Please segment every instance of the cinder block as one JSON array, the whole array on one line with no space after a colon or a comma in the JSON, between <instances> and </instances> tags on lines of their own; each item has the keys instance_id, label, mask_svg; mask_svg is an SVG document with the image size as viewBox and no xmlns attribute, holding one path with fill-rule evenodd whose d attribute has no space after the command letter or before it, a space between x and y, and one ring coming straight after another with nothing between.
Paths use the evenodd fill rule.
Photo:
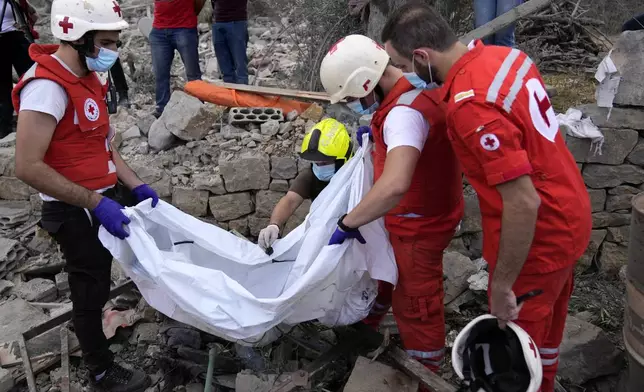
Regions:
<instances>
[{"instance_id":1,"label":"cinder block","mask_svg":"<svg viewBox=\"0 0 644 392\"><path fill-rule=\"evenodd\" d=\"M272 120L283 122L284 118L282 110L278 108L264 108L258 107L254 108L240 107L230 108L229 115L229 123L232 125L245 125L251 123L262 123Z\"/></svg>"}]
</instances>

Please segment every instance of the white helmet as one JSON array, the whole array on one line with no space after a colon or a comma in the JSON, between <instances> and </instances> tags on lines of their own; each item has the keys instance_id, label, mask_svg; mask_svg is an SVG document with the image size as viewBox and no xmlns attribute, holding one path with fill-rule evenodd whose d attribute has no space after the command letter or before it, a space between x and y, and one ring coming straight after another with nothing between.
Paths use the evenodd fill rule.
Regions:
<instances>
[{"instance_id":1,"label":"white helmet","mask_svg":"<svg viewBox=\"0 0 644 392\"><path fill-rule=\"evenodd\" d=\"M455 341L452 351L452 363L455 373L469 385L469 392L536 392L540 390L543 373L541 359L538 353L538 348L530 336L520 327L512 322L508 322L506 330L499 329L497 318L491 315L483 315L473 320L460 332Z\"/></svg>"},{"instance_id":2,"label":"white helmet","mask_svg":"<svg viewBox=\"0 0 644 392\"><path fill-rule=\"evenodd\" d=\"M64 41L74 41L80 39L83 35L89 31L114 31L126 29L129 24L123 19L121 8L117 2L113 0L54 0L51 7L51 20L50 24L53 35L57 38Z\"/></svg>"},{"instance_id":3,"label":"white helmet","mask_svg":"<svg viewBox=\"0 0 644 392\"><path fill-rule=\"evenodd\" d=\"M336 103L347 97L362 98L368 95L375 87L382 76L389 62L389 56L383 47L373 40L363 35L349 35L336 42L330 49L322 61L320 68L320 76L322 84L331 97L331 103Z\"/></svg>"}]
</instances>

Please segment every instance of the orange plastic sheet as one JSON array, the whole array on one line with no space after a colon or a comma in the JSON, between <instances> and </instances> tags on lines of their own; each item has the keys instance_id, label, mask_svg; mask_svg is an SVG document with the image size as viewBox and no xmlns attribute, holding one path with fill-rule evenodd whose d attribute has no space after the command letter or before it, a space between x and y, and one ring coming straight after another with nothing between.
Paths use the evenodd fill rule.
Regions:
<instances>
[{"instance_id":1,"label":"orange plastic sheet","mask_svg":"<svg viewBox=\"0 0 644 392\"><path fill-rule=\"evenodd\" d=\"M219 86L200 80L196 80L187 82L184 88L185 92L201 100L223 106L230 107L273 107L282 109L283 113L288 113L294 110L301 114L312 104L280 97L268 96L246 92L238 91Z\"/></svg>"}]
</instances>

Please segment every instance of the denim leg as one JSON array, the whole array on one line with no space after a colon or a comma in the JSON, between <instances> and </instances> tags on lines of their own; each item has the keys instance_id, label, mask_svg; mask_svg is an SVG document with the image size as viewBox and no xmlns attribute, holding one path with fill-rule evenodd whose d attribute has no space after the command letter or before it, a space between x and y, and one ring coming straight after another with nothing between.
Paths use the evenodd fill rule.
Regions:
<instances>
[{"instance_id":1,"label":"denim leg","mask_svg":"<svg viewBox=\"0 0 644 392\"><path fill-rule=\"evenodd\" d=\"M500 46L515 47L515 37L514 33L515 29L515 24L513 24L499 31L495 35L495 44ZM499 16L509 11L522 3L522 0L497 0L496 16Z\"/></svg>"},{"instance_id":2,"label":"denim leg","mask_svg":"<svg viewBox=\"0 0 644 392\"><path fill-rule=\"evenodd\" d=\"M201 79L201 72L199 63L198 42L198 33L197 28L176 28L178 29L173 29L176 48L180 55L185 68L188 81L198 80Z\"/></svg>"},{"instance_id":3,"label":"denim leg","mask_svg":"<svg viewBox=\"0 0 644 392\"><path fill-rule=\"evenodd\" d=\"M227 37L231 29L229 28L232 23L216 23L212 25L213 41L215 52L221 73L223 77L223 81L227 83L235 83L236 77L233 58L232 55L231 50L228 45Z\"/></svg>"},{"instance_id":4,"label":"denim leg","mask_svg":"<svg viewBox=\"0 0 644 392\"><path fill-rule=\"evenodd\" d=\"M170 98L170 77L171 67L174 56L174 47L172 43L169 29L159 29L153 28L150 33L149 40L151 48L152 62L153 70L155 75L156 87L156 111L161 114Z\"/></svg>"},{"instance_id":5,"label":"denim leg","mask_svg":"<svg viewBox=\"0 0 644 392\"><path fill-rule=\"evenodd\" d=\"M247 53L247 45L249 37L248 34L248 25L247 21L239 21L237 22L232 22L232 29L230 29L227 38L228 43L235 67L236 79L235 83L242 84L248 84Z\"/></svg>"},{"instance_id":6,"label":"denim leg","mask_svg":"<svg viewBox=\"0 0 644 392\"><path fill-rule=\"evenodd\" d=\"M473 2L475 25L475 29L494 19L496 16L497 0L474 0ZM484 38L483 41L486 45L495 45L495 36L491 34L491 36Z\"/></svg>"}]
</instances>

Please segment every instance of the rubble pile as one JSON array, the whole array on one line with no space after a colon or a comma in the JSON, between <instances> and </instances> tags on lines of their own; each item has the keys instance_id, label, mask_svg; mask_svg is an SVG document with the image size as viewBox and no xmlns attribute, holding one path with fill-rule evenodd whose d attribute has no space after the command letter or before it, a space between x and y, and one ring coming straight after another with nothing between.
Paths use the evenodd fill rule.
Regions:
<instances>
[{"instance_id":1,"label":"rubble pile","mask_svg":"<svg viewBox=\"0 0 644 392\"><path fill-rule=\"evenodd\" d=\"M601 21L582 16L587 12L579 2L559 1L553 1L550 5L540 12L528 16L518 22L516 34L518 45L530 55L536 61L540 71L569 72L573 70L587 70L593 73L595 68L601 60L601 54L609 50L612 46L611 41L596 28L605 24Z\"/></svg>"}]
</instances>

